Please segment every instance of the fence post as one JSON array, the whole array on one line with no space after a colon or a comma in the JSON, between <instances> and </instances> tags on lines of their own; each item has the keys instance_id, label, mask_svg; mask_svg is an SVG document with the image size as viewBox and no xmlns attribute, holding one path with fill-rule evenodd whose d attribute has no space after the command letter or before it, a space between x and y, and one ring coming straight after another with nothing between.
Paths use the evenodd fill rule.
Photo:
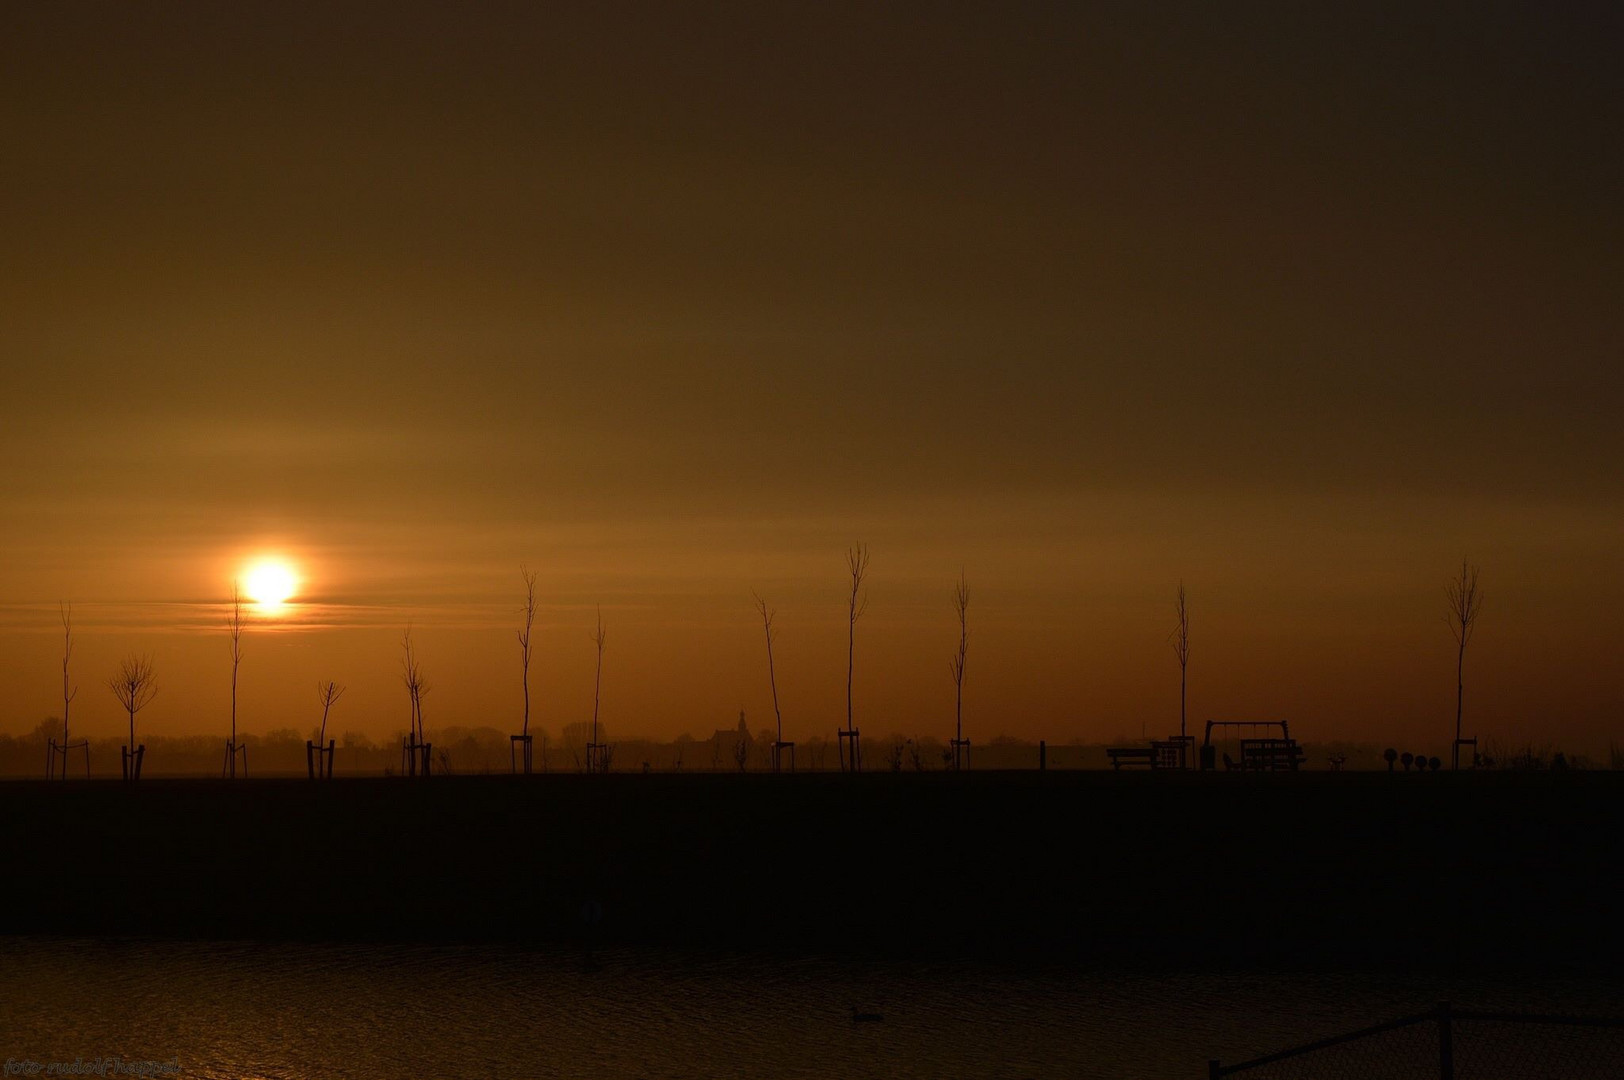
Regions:
<instances>
[{"instance_id":1,"label":"fence post","mask_svg":"<svg viewBox=\"0 0 1624 1080\"><path fill-rule=\"evenodd\" d=\"M1040 739L1039 750L1039 765L1040 771L1046 771L1046 741Z\"/></svg>"},{"instance_id":2,"label":"fence post","mask_svg":"<svg viewBox=\"0 0 1624 1080\"><path fill-rule=\"evenodd\" d=\"M1438 1005L1439 1045L1439 1080L1454 1080L1454 1069L1452 1039L1452 1012L1450 1002L1446 1001Z\"/></svg>"},{"instance_id":3,"label":"fence post","mask_svg":"<svg viewBox=\"0 0 1624 1080\"><path fill-rule=\"evenodd\" d=\"M1220 1080L1223 1074L1220 1066L1220 1062L1216 1059L1211 1059L1209 1062L1209 1080Z\"/></svg>"}]
</instances>

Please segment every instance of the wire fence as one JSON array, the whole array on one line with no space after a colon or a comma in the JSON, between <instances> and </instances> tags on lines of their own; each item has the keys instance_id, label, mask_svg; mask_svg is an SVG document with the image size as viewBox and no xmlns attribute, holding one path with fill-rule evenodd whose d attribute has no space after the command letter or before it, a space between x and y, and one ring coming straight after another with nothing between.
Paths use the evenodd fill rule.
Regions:
<instances>
[{"instance_id":1,"label":"wire fence","mask_svg":"<svg viewBox=\"0 0 1624 1080\"><path fill-rule=\"evenodd\" d=\"M1238 1075L1246 1080L1361 1080L1366 1077L1397 1080L1624 1080L1624 1018L1614 1018L1461 1011L1444 1002L1434 1009L1235 1064L1209 1063L1209 1080Z\"/></svg>"}]
</instances>

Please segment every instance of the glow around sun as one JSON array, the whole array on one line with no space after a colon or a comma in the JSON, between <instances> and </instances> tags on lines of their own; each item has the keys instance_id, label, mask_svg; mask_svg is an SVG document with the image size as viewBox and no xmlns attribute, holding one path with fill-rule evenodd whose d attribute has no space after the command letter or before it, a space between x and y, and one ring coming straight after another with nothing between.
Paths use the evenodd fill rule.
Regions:
<instances>
[{"instance_id":1,"label":"glow around sun","mask_svg":"<svg viewBox=\"0 0 1624 1080\"><path fill-rule=\"evenodd\" d=\"M243 592L248 599L265 611L275 611L286 605L296 594L300 581L297 573L288 562L272 559L256 561L245 570L243 577Z\"/></svg>"}]
</instances>

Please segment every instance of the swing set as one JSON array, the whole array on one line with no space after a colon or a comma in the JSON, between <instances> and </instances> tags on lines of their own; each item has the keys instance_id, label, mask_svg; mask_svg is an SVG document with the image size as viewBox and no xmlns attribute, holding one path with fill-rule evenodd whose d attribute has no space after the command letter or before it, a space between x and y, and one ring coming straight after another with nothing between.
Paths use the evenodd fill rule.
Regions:
<instances>
[{"instance_id":1,"label":"swing set","mask_svg":"<svg viewBox=\"0 0 1624 1080\"><path fill-rule=\"evenodd\" d=\"M1225 770L1256 771L1296 771L1304 758L1302 747L1290 736L1288 721L1208 721L1200 754L1200 768L1204 771L1216 770L1220 753ZM1222 748L1231 745L1235 747L1238 759ZM1214 728L1219 729L1219 742L1214 741Z\"/></svg>"}]
</instances>

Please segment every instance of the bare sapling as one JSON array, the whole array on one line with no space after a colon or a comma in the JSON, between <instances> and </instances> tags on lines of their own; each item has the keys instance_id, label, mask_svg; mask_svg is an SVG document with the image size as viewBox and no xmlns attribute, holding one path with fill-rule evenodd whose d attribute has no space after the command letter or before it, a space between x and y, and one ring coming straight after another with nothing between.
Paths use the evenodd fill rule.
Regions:
<instances>
[{"instance_id":1,"label":"bare sapling","mask_svg":"<svg viewBox=\"0 0 1624 1080\"><path fill-rule=\"evenodd\" d=\"M70 706L77 693L77 687L71 684L70 673L70 663L73 651L72 618L71 603L62 602L58 607L64 632L64 642L62 662L62 692L64 705L61 749L62 765L62 777L65 781L67 774L67 752L71 745L69 715ZM87 746L87 774L88 772L88 744Z\"/></svg>"},{"instance_id":2,"label":"bare sapling","mask_svg":"<svg viewBox=\"0 0 1624 1080\"><path fill-rule=\"evenodd\" d=\"M587 771L602 771L607 772L610 758L598 738L598 732L601 698L601 677L607 637L601 614L601 605L597 613L596 629L591 638L595 645L597 655L591 740L588 745L587 762Z\"/></svg>"},{"instance_id":3,"label":"bare sapling","mask_svg":"<svg viewBox=\"0 0 1624 1080\"><path fill-rule=\"evenodd\" d=\"M232 665L230 716L230 733L226 749L225 774L233 779L236 775L236 762L239 750L237 738L237 700L239 669L242 656L242 636L244 627L239 583L234 581L232 588L232 604L226 627L229 636Z\"/></svg>"},{"instance_id":4,"label":"bare sapling","mask_svg":"<svg viewBox=\"0 0 1624 1080\"><path fill-rule=\"evenodd\" d=\"M135 742L136 720L138 713L148 706L155 697L158 689L151 657L131 654L122 661L116 674L108 680L107 685L128 716L129 738L125 753L127 779L134 779L140 774L136 763L142 751Z\"/></svg>"},{"instance_id":5,"label":"bare sapling","mask_svg":"<svg viewBox=\"0 0 1624 1080\"><path fill-rule=\"evenodd\" d=\"M1180 694L1180 733L1181 739L1187 736L1186 704L1187 667L1189 656L1189 608L1184 584L1180 582L1176 596L1175 605L1176 623L1169 637L1179 664L1181 673Z\"/></svg>"},{"instance_id":6,"label":"bare sapling","mask_svg":"<svg viewBox=\"0 0 1624 1080\"><path fill-rule=\"evenodd\" d=\"M1464 652L1472 636L1483 605L1483 594L1479 587L1479 567L1472 565L1463 557L1459 574L1446 585L1445 592L1448 606L1444 619L1457 643L1457 704L1455 730L1455 741L1452 748L1452 768L1458 769L1462 732L1464 689Z\"/></svg>"},{"instance_id":7,"label":"bare sapling","mask_svg":"<svg viewBox=\"0 0 1624 1080\"><path fill-rule=\"evenodd\" d=\"M408 776L418 774L420 757L422 775L428 775L429 755L424 729L422 701L430 689L430 685L423 675L415 650L411 625L408 624L402 639L401 679L408 692L410 710L409 719L409 734L406 747Z\"/></svg>"},{"instance_id":8,"label":"bare sapling","mask_svg":"<svg viewBox=\"0 0 1624 1080\"><path fill-rule=\"evenodd\" d=\"M325 733L331 709L344 694L347 687L330 680L325 682L318 683L318 698L323 707L321 723L318 733L318 745L326 745Z\"/></svg>"},{"instance_id":9,"label":"bare sapling","mask_svg":"<svg viewBox=\"0 0 1624 1080\"><path fill-rule=\"evenodd\" d=\"M782 754L785 749L791 750L793 761L793 744L785 742L783 735L782 717L777 692L773 648L776 632L773 625L775 613L760 596L756 594L755 599L757 610L761 617L763 624L769 673L769 679L776 722L776 738L771 748L771 766L774 772L780 771Z\"/></svg>"},{"instance_id":10,"label":"bare sapling","mask_svg":"<svg viewBox=\"0 0 1624 1080\"><path fill-rule=\"evenodd\" d=\"M850 754L842 753L842 766L854 772L861 771L860 736L854 724L853 689L855 641L855 626L866 610L867 596L862 587L870 559L868 547L860 541L846 552L850 586L848 598L848 674L846 687L847 725L841 736L842 742L849 740L851 744Z\"/></svg>"},{"instance_id":11,"label":"bare sapling","mask_svg":"<svg viewBox=\"0 0 1624 1080\"><path fill-rule=\"evenodd\" d=\"M522 758L522 772L527 775L532 772L533 754L533 740L528 729L530 717L530 694L528 676L531 664L533 627L536 613L536 574L522 565L520 572L525 591L523 610L523 627L516 634L520 650L522 702L523 709L521 731L518 735L510 736L510 768L516 772L520 770Z\"/></svg>"},{"instance_id":12,"label":"bare sapling","mask_svg":"<svg viewBox=\"0 0 1624 1080\"><path fill-rule=\"evenodd\" d=\"M967 620L967 612L970 599L970 592L963 571L952 598L959 624L960 632L957 649L950 662L950 672L955 686L956 698L955 735L952 744L952 762L955 770L962 768L967 762L968 743L963 736L963 689L969 638Z\"/></svg>"},{"instance_id":13,"label":"bare sapling","mask_svg":"<svg viewBox=\"0 0 1624 1080\"><path fill-rule=\"evenodd\" d=\"M521 681L523 697L523 713L521 735L529 736L530 698L528 679L532 655L532 635L537 607L536 594L537 574L521 566L521 578L525 587L524 626L517 634L521 657Z\"/></svg>"}]
</instances>

